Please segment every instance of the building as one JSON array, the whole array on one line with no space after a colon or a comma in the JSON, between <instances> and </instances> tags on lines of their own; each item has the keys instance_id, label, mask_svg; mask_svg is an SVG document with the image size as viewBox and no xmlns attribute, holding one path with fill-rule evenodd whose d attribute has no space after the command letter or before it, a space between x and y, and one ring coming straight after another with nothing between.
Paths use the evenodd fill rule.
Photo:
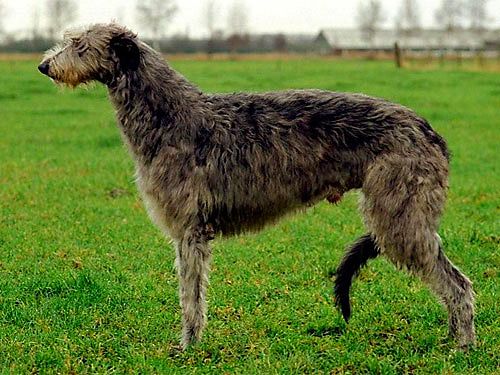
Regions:
<instances>
[{"instance_id":1,"label":"building","mask_svg":"<svg viewBox=\"0 0 500 375\"><path fill-rule=\"evenodd\" d=\"M423 29L411 31L401 31L394 29L381 29L370 35L359 29L345 29L338 28L321 30L315 40L316 50L323 53L340 53L346 51L392 51L396 41L402 49L416 51L496 51L500 51L500 29L480 31L468 30L461 30L449 31L433 29Z\"/></svg>"}]
</instances>

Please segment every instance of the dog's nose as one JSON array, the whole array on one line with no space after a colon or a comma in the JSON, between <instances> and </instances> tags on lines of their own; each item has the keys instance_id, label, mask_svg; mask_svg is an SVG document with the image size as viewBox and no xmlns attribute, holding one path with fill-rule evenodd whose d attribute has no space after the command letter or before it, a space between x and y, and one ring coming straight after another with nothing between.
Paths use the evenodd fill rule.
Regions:
<instances>
[{"instance_id":1,"label":"dog's nose","mask_svg":"<svg viewBox=\"0 0 500 375\"><path fill-rule=\"evenodd\" d=\"M46 75L48 74L49 70L49 63L47 61L43 61L38 67L38 70L42 73Z\"/></svg>"}]
</instances>

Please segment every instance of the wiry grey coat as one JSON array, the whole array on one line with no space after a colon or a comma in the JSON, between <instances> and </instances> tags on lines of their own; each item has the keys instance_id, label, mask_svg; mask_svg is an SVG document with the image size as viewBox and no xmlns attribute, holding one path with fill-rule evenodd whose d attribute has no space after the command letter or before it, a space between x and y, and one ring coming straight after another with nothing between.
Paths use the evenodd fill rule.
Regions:
<instances>
[{"instance_id":1,"label":"wiry grey coat","mask_svg":"<svg viewBox=\"0 0 500 375\"><path fill-rule=\"evenodd\" d=\"M38 69L58 81L74 86L83 82L97 80L107 85L122 133L136 164L138 186L154 222L175 240L183 317L183 346L200 339L206 318L206 292L211 251L208 243L217 234L232 234L259 229L286 213L326 199L336 203L347 190L361 189L363 197L361 206L368 233L349 249L338 270L335 288L337 300L347 321L350 315L349 290L352 279L366 261L381 253L396 264L421 277L437 294L448 308L451 333L458 337L460 345L466 346L474 341L472 288L470 281L451 264L442 251L436 230L446 197L448 166L448 152L445 142L426 121L407 108L382 100L361 95L314 90L300 90L255 94L212 95L203 93L165 63L163 58L121 25L94 25L83 32L69 35L65 44L48 53Z\"/></svg>"}]
</instances>

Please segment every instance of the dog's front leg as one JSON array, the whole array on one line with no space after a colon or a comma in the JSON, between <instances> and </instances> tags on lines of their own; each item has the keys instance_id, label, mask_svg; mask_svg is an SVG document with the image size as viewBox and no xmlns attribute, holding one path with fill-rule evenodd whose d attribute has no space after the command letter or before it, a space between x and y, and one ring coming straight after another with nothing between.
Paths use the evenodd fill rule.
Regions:
<instances>
[{"instance_id":1,"label":"dog's front leg","mask_svg":"<svg viewBox=\"0 0 500 375\"><path fill-rule=\"evenodd\" d=\"M182 310L182 318L183 326L181 344L184 349L191 343L201 339L202 331L206 323L206 292L208 284L208 278L211 254L211 250L208 241L212 238L207 236L204 229L199 227L195 227L186 231L182 239L177 243L176 252L176 260L179 279L179 291L180 303Z\"/></svg>"}]
</instances>

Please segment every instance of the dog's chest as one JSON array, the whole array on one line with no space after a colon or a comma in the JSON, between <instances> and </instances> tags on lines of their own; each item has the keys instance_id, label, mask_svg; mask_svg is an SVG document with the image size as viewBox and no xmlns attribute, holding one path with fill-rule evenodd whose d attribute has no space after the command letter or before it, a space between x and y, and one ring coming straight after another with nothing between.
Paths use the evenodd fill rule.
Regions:
<instances>
[{"instance_id":1,"label":"dog's chest","mask_svg":"<svg viewBox=\"0 0 500 375\"><path fill-rule=\"evenodd\" d=\"M136 182L148 213L152 221L167 235L175 239L179 239L183 234L184 229L189 223L196 211L196 201L194 192L188 181L180 179L177 175L163 174L158 170L150 168L146 168L138 166L136 172Z\"/></svg>"},{"instance_id":2,"label":"dog's chest","mask_svg":"<svg viewBox=\"0 0 500 375\"><path fill-rule=\"evenodd\" d=\"M138 172L137 175L137 186L143 200L146 209L151 219L165 234L170 235L173 224L173 214L169 215L165 209L165 204L160 194L150 180L142 174Z\"/></svg>"}]
</instances>

